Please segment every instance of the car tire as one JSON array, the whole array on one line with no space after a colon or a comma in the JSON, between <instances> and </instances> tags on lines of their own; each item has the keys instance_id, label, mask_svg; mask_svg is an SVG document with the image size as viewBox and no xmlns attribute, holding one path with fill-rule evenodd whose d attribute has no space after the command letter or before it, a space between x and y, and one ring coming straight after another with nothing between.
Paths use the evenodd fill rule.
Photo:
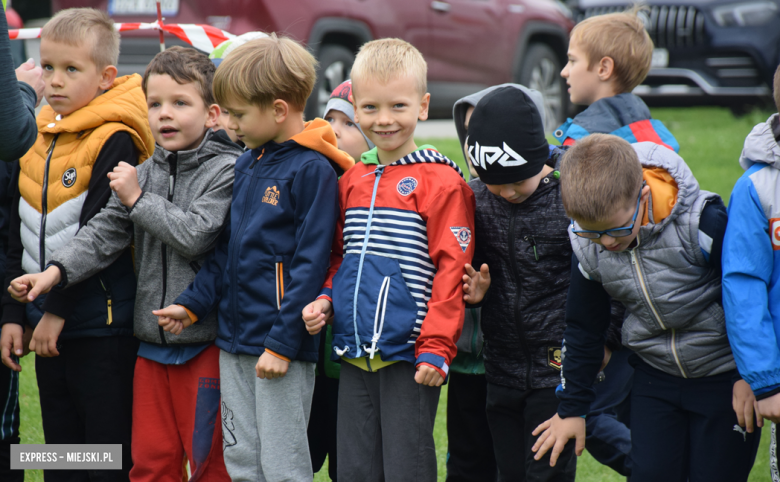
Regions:
<instances>
[{"instance_id":1,"label":"car tire","mask_svg":"<svg viewBox=\"0 0 780 482\"><path fill-rule=\"evenodd\" d=\"M534 89L542 93L544 97L545 115L545 132L551 132L565 121L568 110L568 98L565 80L560 76L561 62L552 48L545 44L537 43L530 45L525 54L520 68L515 74L515 81L529 88Z\"/></svg>"},{"instance_id":2,"label":"car tire","mask_svg":"<svg viewBox=\"0 0 780 482\"><path fill-rule=\"evenodd\" d=\"M348 48L338 45L325 45L320 49L318 61L317 78L312 95L308 98L305 114L306 119L311 119L323 116L325 107L331 94L336 87L349 77L355 56Z\"/></svg>"}]
</instances>

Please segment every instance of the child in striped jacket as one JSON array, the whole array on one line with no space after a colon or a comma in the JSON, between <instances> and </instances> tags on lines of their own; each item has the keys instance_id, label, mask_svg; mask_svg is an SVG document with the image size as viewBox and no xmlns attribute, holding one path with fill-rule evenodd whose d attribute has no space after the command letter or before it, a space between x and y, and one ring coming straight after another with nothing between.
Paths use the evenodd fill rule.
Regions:
<instances>
[{"instance_id":1,"label":"child in striped jacket","mask_svg":"<svg viewBox=\"0 0 780 482\"><path fill-rule=\"evenodd\" d=\"M310 334L318 333L333 313L333 358L342 358L338 414L338 479L343 480L384 480L435 481L437 476L433 429L440 390L455 354L465 309L461 289L462 268L473 257L474 196L457 166L430 146L416 147L413 136L417 120L426 120L430 96L426 92L426 64L420 53L411 45L398 39L381 39L364 45L357 57L352 72L355 119L376 147L365 154L339 181L340 214L327 278L321 295L304 309L303 316Z\"/></svg>"}]
</instances>

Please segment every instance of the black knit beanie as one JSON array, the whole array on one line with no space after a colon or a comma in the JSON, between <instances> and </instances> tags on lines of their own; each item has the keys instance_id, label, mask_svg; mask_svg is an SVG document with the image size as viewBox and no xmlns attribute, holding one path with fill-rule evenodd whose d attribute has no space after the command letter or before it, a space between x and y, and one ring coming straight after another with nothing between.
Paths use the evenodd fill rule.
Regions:
<instances>
[{"instance_id":1,"label":"black knit beanie","mask_svg":"<svg viewBox=\"0 0 780 482\"><path fill-rule=\"evenodd\" d=\"M549 155L549 148L544 132L544 127L536 105L528 95L519 89L512 87L505 87L489 93L478 102L470 119L466 142L469 159L483 182L487 184L508 184L518 182L537 175L542 169Z\"/></svg>"}]
</instances>

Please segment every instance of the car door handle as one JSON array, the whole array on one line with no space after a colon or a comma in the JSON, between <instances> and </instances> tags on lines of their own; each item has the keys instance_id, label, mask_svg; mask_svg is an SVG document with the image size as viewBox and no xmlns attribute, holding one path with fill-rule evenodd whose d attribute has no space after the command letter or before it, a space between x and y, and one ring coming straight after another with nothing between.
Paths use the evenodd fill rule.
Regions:
<instances>
[{"instance_id":1,"label":"car door handle","mask_svg":"<svg viewBox=\"0 0 780 482\"><path fill-rule=\"evenodd\" d=\"M434 0L431 4L431 8L436 11L444 13L449 12L452 6L448 3L443 1Z\"/></svg>"}]
</instances>

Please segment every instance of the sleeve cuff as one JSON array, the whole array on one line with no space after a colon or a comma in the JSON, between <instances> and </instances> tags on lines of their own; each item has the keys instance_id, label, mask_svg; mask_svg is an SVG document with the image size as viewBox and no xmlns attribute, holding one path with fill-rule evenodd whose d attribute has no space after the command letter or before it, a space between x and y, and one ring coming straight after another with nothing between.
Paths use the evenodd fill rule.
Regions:
<instances>
[{"instance_id":1,"label":"sleeve cuff","mask_svg":"<svg viewBox=\"0 0 780 482\"><path fill-rule=\"evenodd\" d=\"M332 297L332 288L323 288L320 293L317 297L316 299L327 299L328 301L332 303L333 302Z\"/></svg>"},{"instance_id":2,"label":"sleeve cuff","mask_svg":"<svg viewBox=\"0 0 780 482\"><path fill-rule=\"evenodd\" d=\"M290 358L288 358L282 355L278 354L271 350L267 348L266 347L265 352L266 352L273 356L274 356L287 362L291 362Z\"/></svg>"},{"instance_id":3,"label":"sleeve cuff","mask_svg":"<svg viewBox=\"0 0 780 482\"><path fill-rule=\"evenodd\" d=\"M446 360L443 356L437 355L430 353L421 353L417 358L415 366L419 366L421 364L425 364L430 366L438 371L442 377L446 379L448 375L449 371L449 366L446 362Z\"/></svg>"},{"instance_id":4,"label":"sleeve cuff","mask_svg":"<svg viewBox=\"0 0 780 482\"><path fill-rule=\"evenodd\" d=\"M68 279L67 272L65 268L62 264L57 261L49 261L44 270L49 268L49 267L53 266L58 268L60 272L61 280L59 284L54 287L56 288L65 288L68 284Z\"/></svg>"},{"instance_id":5,"label":"sleeve cuff","mask_svg":"<svg viewBox=\"0 0 780 482\"><path fill-rule=\"evenodd\" d=\"M42 310L50 313L64 319L70 318L76 307L71 298L71 294L60 289L54 289L46 297L43 303Z\"/></svg>"},{"instance_id":6,"label":"sleeve cuff","mask_svg":"<svg viewBox=\"0 0 780 482\"><path fill-rule=\"evenodd\" d=\"M193 324L199 320L198 316L185 306L181 304L177 306L181 306L186 312L190 318L190 319Z\"/></svg>"},{"instance_id":7,"label":"sleeve cuff","mask_svg":"<svg viewBox=\"0 0 780 482\"><path fill-rule=\"evenodd\" d=\"M0 326L7 324L16 324L21 326L25 326L25 305L15 302L11 303L3 304L2 311L3 309L2 318L0 321Z\"/></svg>"},{"instance_id":8,"label":"sleeve cuff","mask_svg":"<svg viewBox=\"0 0 780 482\"><path fill-rule=\"evenodd\" d=\"M758 392L754 392L756 400L761 400L772 397L780 392L780 385L773 386L767 387Z\"/></svg>"},{"instance_id":9,"label":"sleeve cuff","mask_svg":"<svg viewBox=\"0 0 780 482\"><path fill-rule=\"evenodd\" d=\"M126 207L129 216L130 215L141 200L144 197L145 191L142 190L141 195L137 198L135 202L131 207L127 208Z\"/></svg>"}]
</instances>

